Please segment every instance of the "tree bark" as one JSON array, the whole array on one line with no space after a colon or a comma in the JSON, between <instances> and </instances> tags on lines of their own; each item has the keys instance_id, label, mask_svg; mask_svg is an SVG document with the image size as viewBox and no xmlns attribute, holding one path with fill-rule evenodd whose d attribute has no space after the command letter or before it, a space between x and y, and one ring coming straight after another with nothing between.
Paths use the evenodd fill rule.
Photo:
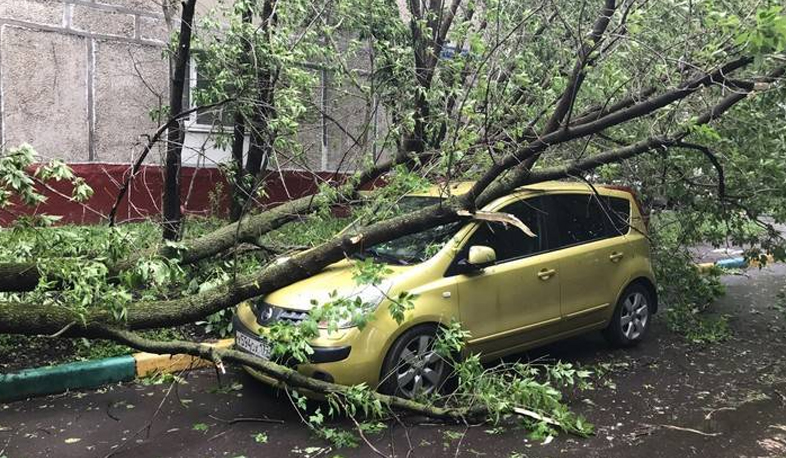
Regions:
<instances>
[{"instance_id":1,"label":"tree bark","mask_svg":"<svg viewBox=\"0 0 786 458\"><path fill-rule=\"evenodd\" d=\"M250 143L247 155L245 173L254 178L252 186L247 191L244 197L248 199L253 199L253 195L263 172L267 169L267 165L275 138L275 133L270 127L270 121L275 118L276 114L274 97L278 69L269 62L261 62L256 70L257 86L257 95L256 106L250 124ZM269 47L271 33L275 25L275 18L274 13L276 0L265 0L260 16L261 24L259 32L266 40L265 45Z\"/></svg>"},{"instance_id":2,"label":"tree bark","mask_svg":"<svg viewBox=\"0 0 786 458\"><path fill-rule=\"evenodd\" d=\"M232 156L233 178L230 209L230 221L235 222L239 220L242 214L244 189L243 183L245 175L243 165L243 157L245 138L245 122L242 113L237 112L234 116L233 135L233 139L231 151Z\"/></svg>"},{"instance_id":3,"label":"tree bark","mask_svg":"<svg viewBox=\"0 0 786 458\"><path fill-rule=\"evenodd\" d=\"M214 362L217 365L223 365L223 361L231 361L254 369L279 381L287 387L303 389L318 393L342 396L348 393L351 387L327 382L303 375L297 371L234 349L222 349L203 344L181 341L168 341L164 342L148 339L127 331L108 328L96 330L101 336L146 352L162 354L186 354ZM463 422L473 419L480 419L489 413L488 408L482 404L474 404L467 407L458 407L454 408L431 406L415 401L370 391L370 395L384 406L392 409L405 411L409 413L452 422Z\"/></svg>"},{"instance_id":4,"label":"tree bark","mask_svg":"<svg viewBox=\"0 0 786 458\"><path fill-rule=\"evenodd\" d=\"M163 237L166 241L179 239L181 218L181 203L180 199L181 189L181 155L185 133L183 121L179 119L169 130L167 136L167 147L165 161L165 179L163 201ZM178 43L172 63L169 104L171 113L178 113L182 111L184 89L187 82L186 71L190 56L190 49L192 30L192 25L196 0L187 0L182 3L182 10Z\"/></svg>"},{"instance_id":5,"label":"tree bark","mask_svg":"<svg viewBox=\"0 0 786 458\"><path fill-rule=\"evenodd\" d=\"M235 222L241 218L245 199L245 194L244 179L245 175L243 163L243 157L246 132L245 117L239 105L234 115L233 138L232 147L231 151L234 176L233 190L231 194L230 221ZM252 23L253 15L250 7L246 7L242 13L242 22L247 25ZM247 56L251 51L250 38L243 43L244 56ZM248 61L244 58L242 64L247 65Z\"/></svg>"}]
</instances>

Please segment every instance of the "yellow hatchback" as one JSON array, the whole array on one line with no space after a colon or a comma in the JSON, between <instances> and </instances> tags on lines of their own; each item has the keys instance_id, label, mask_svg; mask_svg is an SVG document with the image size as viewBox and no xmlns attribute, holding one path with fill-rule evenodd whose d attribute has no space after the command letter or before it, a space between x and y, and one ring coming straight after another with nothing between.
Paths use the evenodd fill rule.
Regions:
<instances>
[{"instance_id":1,"label":"yellow hatchback","mask_svg":"<svg viewBox=\"0 0 786 458\"><path fill-rule=\"evenodd\" d=\"M239 306L235 320L236 344L240 349L266 358L271 351L264 337L268 325L283 320L298 324L316 303L326 303L334 296L356 298L374 308L373 318L361 329L350 320L340 323L337 331L320 330L320 336L312 342L314 351L308 364L298 365L299 372L322 380L351 385L363 382L384 392L409 397L439 389L450 374L446 363L433 350L438 328L457 319L470 334L465 350L489 360L594 330L601 330L611 343L621 346L632 346L644 339L658 305L645 222L633 194L625 189L552 181L522 188L485 206L484 211L508 213L516 217L534 233L529 235L513 225L500 222L472 220L448 224L364 249L358 256L389 265L390 273L378 285L358 286L353 276L354 258L335 263L318 274ZM455 184L448 190L436 187L425 193L408 195L400 203L402 210L413 210L436 204L447 192L454 195L468 191L470 183ZM400 324L389 313L389 299L403 292L415 294L415 305ZM250 369L251 374L267 383L273 381Z\"/></svg>"}]
</instances>

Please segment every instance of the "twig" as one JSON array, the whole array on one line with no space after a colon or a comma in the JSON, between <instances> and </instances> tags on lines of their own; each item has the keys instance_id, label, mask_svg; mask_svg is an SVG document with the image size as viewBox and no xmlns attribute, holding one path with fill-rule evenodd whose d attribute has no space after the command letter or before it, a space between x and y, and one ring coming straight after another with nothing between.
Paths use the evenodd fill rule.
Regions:
<instances>
[{"instance_id":1,"label":"twig","mask_svg":"<svg viewBox=\"0 0 786 458\"><path fill-rule=\"evenodd\" d=\"M136 176L148 154L166 131L176 125L179 121L192 113L197 111L211 108L228 103L234 99L229 98L216 103L196 107L183 111L172 117L166 123L161 125L149 139L144 149L131 168L131 170L122 187L119 191L108 217L110 226L114 226L116 221L116 217L119 206L129 187L131 181Z\"/></svg>"},{"instance_id":2,"label":"twig","mask_svg":"<svg viewBox=\"0 0 786 458\"><path fill-rule=\"evenodd\" d=\"M557 421L549 417L544 416L528 409L520 407L514 407L513 411L517 414L525 416L544 422L544 423L562 428L562 425Z\"/></svg>"},{"instance_id":3,"label":"twig","mask_svg":"<svg viewBox=\"0 0 786 458\"><path fill-rule=\"evenodd\" d=\"M109 402L108 404L107 402L107 407L105 411L108 417L115 421L120 421L120 418L112 414L111 409L113 407L114 403Z\"/></svg>"},{"instance_id":4,"label":"twig","mask_svg":"<svg viewBox=\"0 0 786 458\"><path fill-rule=\"evenodd\" d=\"M138 436L143 431L147 430L147 438L149 438L151 429L154 421L175 386L179 384L177 378L172 381L164 396L146 424L140 428L131 436L122 440L117 448L106 455L104 458L109 458L120 452L124 447L130 443L130 440Z\"/></svg>"},{"instance_id":5,"label":"twig","mask_svg":"<svg viewBox=\"0 0 786 458\"><path fill-rule=\"evenodd\" d=\"M392 412L393 417L400 426L404 429L405 437L407 441L408 446L408 450L405 458L410 458L411 454L413 453L414 449L409 432L409 429L406 424L403 423L399 416ZM393 442L391 439L391 445Z\"/></svg>"},{"instance_id":6,"label":"twig","mask_svg":"<svg viewBox=\"0 0 786 458\"><path fill-rule=\"evenodd\" d=\"M4 454L7 448L10 443L11 439L13 436L14 435L9 435L2 449L0 449L0 456L5 456Z\"/></svg>"},{"instance_id":7,"label":"twig","mask_svg":"<svg viewBox=\"0 0 786 458\"><path fill-rule=\"evenodd\" d=\"M220 422L230 425L237 423L252 422L269 423L284 424L286 421L279 419L273 419L265 417L239 417L227 420L213 415L207 415L211 418Z\"/></svg>"},{"instance_id":8,"label":"twig","mask_svg":"<svg viewBox=\"0 0 786 458\"><path fill-rule=\"evenodd\" d=\"M225 434L229 430L225 430L212 436L208 439L208 442L212 441Z\"/></svg>"},{"instance_id":9,"label":"twig","mask_svg":"<svg viewBox=\"0 0 786 458\"><path fill-rule=\"evenodd\" d=\"M391 458L382 452L371 443L365 435L358 421L352 415L348 415L349 417L356 426L358 433L361 438L372 451L379 456L383 458Z\"/></svg>"},{"instance_id":10,"label":"twig","mask_svg":"<svg viewBox=\"0 0 786 458\"><path fill-rule=\"evenodd\" d=\"M56 338L60 336L70 329L70 328L76 324L76 322L72 321L61 329L55 333L48 336L50 338Z\"/></svg>"},{"instance_id":11,"label":"twig","mask_svg":"<svg viewBox=\"0 0 786 458\"><path fill-rule=\"evenodd\" d=\"M460 452L461 446L464 440L469 429L469 425L465 422L465 427L463 432L458 442L454 456L456 458L458 458Z\"/></svg>"},{"instance_id":12,"label":"twig","mask_svg":"<svg viewBox=\"0 0 786 458\"><path fill-rule=\"evenodd\" d=\"M657 425L657 426L668 429L680 431L688 432L704 436L712 437L716 437L722 435L722 433L709 433L705 432L695 429L666 424Z\"/></svg>"},{"instance_id":13,"label":"twig","mask_svg":"<svg viewBox=\"0 0 786 458\"><path fill-rule=\"evenodd\" d=\"M713 414L720 411L731 410L736 410L736 408L734 407L723 407L719 408L713 409L704 416L705 420L710 420Z\"/></svg>"}]
</instances>

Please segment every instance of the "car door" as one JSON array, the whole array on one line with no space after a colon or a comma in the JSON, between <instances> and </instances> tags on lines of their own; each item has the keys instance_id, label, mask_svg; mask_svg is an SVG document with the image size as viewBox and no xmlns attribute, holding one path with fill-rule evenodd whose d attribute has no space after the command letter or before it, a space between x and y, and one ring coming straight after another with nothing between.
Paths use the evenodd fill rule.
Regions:
<instances>
[{"instance_id":1,"label":"car door","mask_svg":"<svg viewBox=\"0 0 786 458\"><path fill-rule=\"evenodd\" d=\"M632 255L627 249L626 233L629 229L630 205L626 199L614 198L592 194L558 194L550 196L549 207L552 249L559 254L559 271L561 275L561 315L565 319L564 326L570 330L597 325L606 320L621 286L627 281L628 271L627 267Z\"/></svg>"},{"instance_id":2,"label":"car door","mask_svg":"<svg viewBox=\"0 0 786 458\"><path fill-rule=\"evenodd\" d=\"M560 320L560 279L557 269L557 260L553 255L542 253L546 246L547 235L542 225L543 197L535 197L516 201L499 210L516 216L539 236L535 238L529 237L517 228L496 223L480 223L461 248L452 267L456 280L462 324L471 334L469 341L470 350L491 357L513 351L518 347L549 334L548 328ZM456 266L462 259L466 259L469 247L475 245L484 245L495 249L498 258L494 264L474 272L456 272Z\"/></svg>"}]
</instances>

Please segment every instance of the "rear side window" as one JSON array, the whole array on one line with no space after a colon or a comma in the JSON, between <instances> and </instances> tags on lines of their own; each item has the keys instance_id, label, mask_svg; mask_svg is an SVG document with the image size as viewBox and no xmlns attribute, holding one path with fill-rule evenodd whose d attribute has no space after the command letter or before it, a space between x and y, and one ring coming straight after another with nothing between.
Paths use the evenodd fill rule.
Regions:
<instances>
[{"instance_id":1,"label":"rear side window","mask_svg":"<svg viewBox=\"0 0 786 458\"><path fill-rule=\"evenodd\" d=\"M630 225L631 211L631 203L628 199L613 197L607 197L603 196L601 201L605 203L606 211L607 209L609 220L609 236L612 237L628 233Z\"/></svg>"},{"instance_id":2,"label":"rear side window","mask_svg":"<svg viewBox=\"0 0 786 458\"><path fill-rule=\"evenodd\" d=\"M552 202L550 217L554 234L550 239L554 248L569 246L617 236L627 233L630 214L630 204L628 200L591 194L565 194L551 196Z\"/></svg>"}]
</instances>

